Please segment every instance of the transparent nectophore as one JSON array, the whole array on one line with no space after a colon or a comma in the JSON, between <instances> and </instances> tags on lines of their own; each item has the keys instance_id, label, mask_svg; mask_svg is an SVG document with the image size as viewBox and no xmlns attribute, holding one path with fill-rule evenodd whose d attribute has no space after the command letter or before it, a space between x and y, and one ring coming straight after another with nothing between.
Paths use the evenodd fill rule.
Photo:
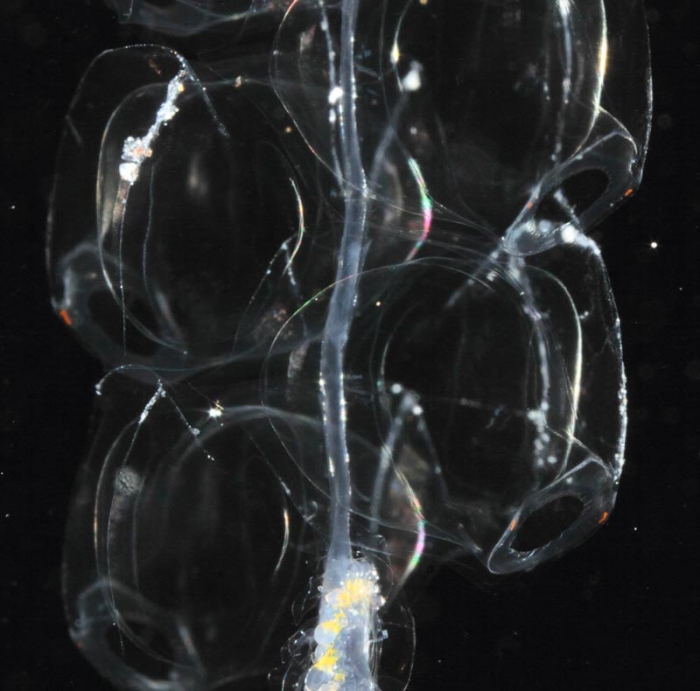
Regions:
<instances>
[{"instance_id":1,"label":"transparent nectophore","mask_svg":"<svg viewBox=\"0 0 700 691\"><path fill-rule=\"evenodd\" d=\"M67 118L51 208L48 259L54 309L108 369L97 389L98 418L92 448L78 481L66 542L64 585L71 635L90 661L118 687L133 689L280 689L302 691L400 691L409 685L415 633L401 588L423 561L475 560L494 575L528 570L580 543L611 515L623 463L627 403L618 317L600 250L586 233L640 184L650 118L649 56L642 0L110 0L121 19L176 37L184 55L159 45L139 45L100 54L84 77Z\"/></svg>"}]
</instances>

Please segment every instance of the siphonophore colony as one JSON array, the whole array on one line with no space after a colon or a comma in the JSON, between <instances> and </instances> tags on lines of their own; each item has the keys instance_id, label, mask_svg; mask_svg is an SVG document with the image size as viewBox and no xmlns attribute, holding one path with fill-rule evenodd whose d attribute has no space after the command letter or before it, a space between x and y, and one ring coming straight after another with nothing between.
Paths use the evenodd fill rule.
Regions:
<instances>
[{"instance_id":1,"label":"siphonophore colony","mask_svg":"<svg viewBox=\"0 0 700 691\"><path fill-rule=\"evenodd\" d=\"M401 691L409 685L415 633L401 589L423 562L475 562L494 575L528 570L580 543L610 516L622 470L626 421L626 395L618 316L599 247L587 232L640 184L650 119L649 57L643 3L634 0L110 0L122 20L174 38L182 53L152 43L108 51L96 58L83 79L67 116L49 219L48 262L54 310L108 371L96 390L97 421L91 449L77 482L65 548L64 587L71 637L93 665L119 688L152 690L277 689L300 691Z\"/></svg>"}]
</instances>

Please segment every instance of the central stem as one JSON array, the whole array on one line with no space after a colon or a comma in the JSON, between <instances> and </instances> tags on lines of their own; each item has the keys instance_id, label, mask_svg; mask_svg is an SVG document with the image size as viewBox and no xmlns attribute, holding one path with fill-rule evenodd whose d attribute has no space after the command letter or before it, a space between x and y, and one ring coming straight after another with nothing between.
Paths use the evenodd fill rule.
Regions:
<instances>
[{"instance_id":1,"label":"central stem","mask_svg":"<svg viewBox=\"0 0 700 691\"><path fill-rule=\"evenodd\" d=\"M334 287L332 292L321 350L321 384L326 450L331 478L331 495L333 510L329 559L351 557L350 530L351 478L347 434L347 404L344 379L345 349L356 303L366 227L367 201L367 185L361 157L355 106L356 89L354 63L354 39L360 0L344 0L342 10L339 82L341 91L338 117L339 121L345 207L345 216Z\"/></svg>"}]
</instances>

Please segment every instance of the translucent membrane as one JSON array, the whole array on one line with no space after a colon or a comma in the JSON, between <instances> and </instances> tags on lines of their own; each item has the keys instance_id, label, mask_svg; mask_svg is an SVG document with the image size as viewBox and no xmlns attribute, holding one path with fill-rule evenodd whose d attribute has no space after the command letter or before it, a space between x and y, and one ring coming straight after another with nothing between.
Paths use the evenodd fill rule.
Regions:
<instances>
[{"instance_id":1,"label":"translucent membrane","mask_svg":"<svg viewBox=\"0 0 700 691\"><path fill-rule=\"evenodd\" d=\"M243 23L285 11L294 0L106 0L107 5L113 8L124 23L139 24L173 35L185 36L197 33L220 24Z\"/></svg>"},{"instance_id":2,"label":"translucent membrane","mask_svg":"<svg viewBox=\"0 0 700 691\"><path fill-rule=\"evenodd\" d=\"M650 101L647 41L642 3L587 0L415 1L111 0L121 18L180 36L210 30L196 40L207 60L193 65L168 48L146 45L103 53L92 64L71 107L58 163L50 221L49 269L54 309L109 370L97 390L98 423L91 452L78 481L66 546L65 595L72 637L93 663L119 687L147 689L281 688L303 691L401 690L408 685L413 655L413 621L402 600L402 587L426 554L436 561L476 560L495 575L532 568L580 543L611 515L623 463L627 405L619 323L601 252L586 232L639 185L648 134Z\"/></svg>"}]
</instances>

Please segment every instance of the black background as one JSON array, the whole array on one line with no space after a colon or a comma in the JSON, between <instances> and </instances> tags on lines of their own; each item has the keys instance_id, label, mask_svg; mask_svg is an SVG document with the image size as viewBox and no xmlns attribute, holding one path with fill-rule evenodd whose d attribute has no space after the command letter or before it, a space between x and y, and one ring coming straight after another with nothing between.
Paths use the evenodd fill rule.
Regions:
<instances>
[{"instance_id":1,"label":"black background","mask_svg":"<svg viewBox=\"0 0 700 691\"><path fill-rule=\"evenodd\" d=\"M642 190L595 231L611 274L621 316L629 381L630 419L627 459L618 505L609 523L584 545L555 563L489 588L476 588L449 570L438 575L414 606L419 635L413 689L686 689L700 678L698 622L700 618L700 499L697 491L700 456L700 127L700 26L697 0L649 0L655 87L654 131ZM2 689L108 689L68 641L60 597L60 562L64 527L72 482L87 446L86 429L99 368L49 310L43 251L47 202L62 120L81 74L99 51L133 41L132 30L121 28L99 0L4 0L0 3L2 183L0 189L2 279L0 337L2 459L0 463L0 676Z\"/></svg>"}]
</instances>

